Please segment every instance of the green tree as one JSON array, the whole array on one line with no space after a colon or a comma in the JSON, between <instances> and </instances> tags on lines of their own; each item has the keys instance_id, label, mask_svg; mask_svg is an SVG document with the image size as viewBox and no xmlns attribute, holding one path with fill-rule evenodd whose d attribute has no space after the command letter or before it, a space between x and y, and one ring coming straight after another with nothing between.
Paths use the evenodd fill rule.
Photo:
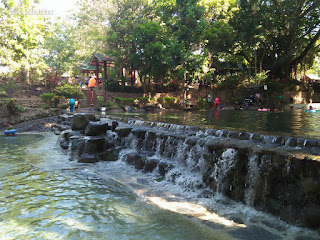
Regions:
<instances>
[{"instance_id":1,"label":"green tree","mask_svg":"<svg viewBox=\"0 0 320 240\"><path fill-rule=\"evenodd\" d=\"M243 55L249 62L260 62L260 70L266 70L270 71L270 75L275 78L288 78L299 63L302 63L305 58L310 54L320 36L319 6L319 0L313 0L284 1L276 0L266 1L254 0L239 0L239 8L231 22L231 24L236 30L235 53ZM254 57L259 60L253 61Z\"/></svg>"},{"instance_id":2,"label":"green tree","mask_svg":"<svg viewBox=\"0 0 320 240\"><path fill-rule=\"evenodd\" d=\"M109 28L107 40L108 46L111 54L115 57L116 63L119 69L120 78L124 81L122 69L125 68L130 70L130 72L134 70L133 64L130 60L130 56L136 53L136 48L135 44L134 31L136 25L144 23L147 19L151 17L151 9L149 5L147 0L112 0L113 6L110 10L108 16Z\"/></svg>"},{"instance_id":3,"label":"green tree","mask_svg":"<svg viewBox=\"0 0 320 240\"><path fill-rule=\"evenodd\" d=\"M42 75L42 73L47 66L42 56L45 52L43 46L45 39L45 37L48 33L50 29L47 20L40 14L30 14L30 11L34 10L38 1L25 0L23 1L10 1L2 0L0 7L0 16L1 20L0 33L0 44L1 52L0 56L1 64L10 66L14 72L21 72L21 70L25 69L25 78L29 83L34 80L39 80Z\"/></svg>"}]
</instances>

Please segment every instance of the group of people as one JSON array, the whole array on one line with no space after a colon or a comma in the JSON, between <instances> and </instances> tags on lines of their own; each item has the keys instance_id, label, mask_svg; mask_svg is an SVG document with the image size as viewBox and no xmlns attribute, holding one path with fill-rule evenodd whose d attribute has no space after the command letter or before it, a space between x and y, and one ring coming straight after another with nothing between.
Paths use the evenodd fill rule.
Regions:
<instances>
[{"instance_id":1,"label":"group of people","mask_svg":"<svg viewBox=\"0 0 320 240\"><path fill-rule=\"evenodd\" d=\"M91 77L87 77L83 80L85 81L85 86L90 88L92 91L92 88L96 87L97 83L97 76L93 75L89 76Z\"/></svg>"},{"instance_id":2,"label":"group of people","mask_svg":"<svg viewBox=\"0 0 320 240\"><path fill-rule=\"evenodd\" d=\"M84 78L84 82L83 80L79 80L79 78L78 76L74 77L71 77L68 79L68 83L71 84L80 85L80 88L85 87L83 86L91 88L96 87L97 83L97 76L96 76L92 74L91 76L88 76Z\"/></svg>"},{"instance_id":3,"label":"group of people","mask_svg":"<svg viewBox=\"0 0 320 240\"><path fill-rule=\"evenodd\" d=\"M79 104L79 100L76 98L77 99L72 98L71 97L69 101L70 113L73 113L75 111L77 112L80 106Z\"/></svg>"},{"instance_id":4,"label":"group of people","mask_svg":"<svg viewBox=\"0 0 320 240\"><path fill-rule=\"evenodd\" d=\"M219 98L217 97L213 100L211 96L211 94L208 94L207 98L207 102L209 103L213 103L212 107L214 108L218 108L218 106L222 111L223 109L223 105L220 105L219 107L220 102Z\"/></svg>"}]
</instances>

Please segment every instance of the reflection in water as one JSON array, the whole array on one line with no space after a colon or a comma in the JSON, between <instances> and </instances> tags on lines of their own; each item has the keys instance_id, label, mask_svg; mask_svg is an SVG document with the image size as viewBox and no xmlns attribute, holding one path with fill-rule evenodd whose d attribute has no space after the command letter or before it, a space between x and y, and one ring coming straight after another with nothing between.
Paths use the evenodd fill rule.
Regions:
<instances>
[{"instance_id":1,"label":"reflection in water","mask_svg":"<svg viewBox=\"0 0 320 240\"><path fill-rule=\"evenodd\" d=\"M269 112L224 110L224 111L215 110L213 111L201 111L197 112L183 111L173 111L154 113L107 113L110 115L119 115L131 118L137 118L149 121L154 121L172 123L176 124L191 125L202 127L218 129L226 129L238 131L246 131L254 133L264 133L280 135L288 135L301 136L320 139L320 126L317 124L320 120L320 112L316 113L310 113L298 110L293 111L275 112Z\"/></svg>"}]
</instances>

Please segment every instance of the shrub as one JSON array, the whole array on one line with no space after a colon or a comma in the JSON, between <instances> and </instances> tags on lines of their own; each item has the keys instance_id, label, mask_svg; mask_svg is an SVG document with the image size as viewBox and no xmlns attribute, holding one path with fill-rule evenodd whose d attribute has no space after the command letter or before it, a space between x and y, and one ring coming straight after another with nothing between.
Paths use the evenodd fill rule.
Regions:
<instances>
[{"instance_id":1,"label":"shrub","mask_svg":"<svg viewBox=\"0 0 320 240\"><path fill-rule=\"evenodd\" d=\"M60 107L62 109L68 109L69 108L69 104L61 104Z\"/></svg>"},{"instance_id":2,"label":"shrub","mask_svg":"<svg viewBox=\"0 0 320 240\"><path fill-rule=\"evenodd\" d=\"M107 101L106 106L108 109L112 109L116 107L115 106L114 102L110 101Z\"/></svg>"},{"instance_id":3,"label":"shrub","mask_svg":"<svg viewBox=\"0 0 320 240\"><path fill-rule=\"evenodd\" d=\"M177 100L177 98L175 97L165 97L165 103L170 104L174 104Z\"/></svg>"},{"instance_id":4,"label":"shrub","mask_svg":"<svg viewBox=\"0 0 320 240\"><path fill-rule=\"evenodd\" d=\"M60 96L53 96L51 100L51 104L55 107L57 107L59 105L60 101L64 99L64 97Z\"/></svg>"},{"instance_id":5,"label":"shrub","mask_svg":"<svg viewBox=\"0 0 320 240\"><path fill-rule=\"evenodd\" d=\"M268 75L269 71L263 71L259 73L258 72L256 76L258 83L265 83L268 79Z\"/></svg>"},{"instance_id":6,"label":"shrub","mask_svg":"<svg viewBox=\"0 0 320 240\"><path fill-rule=\"evenodd\" d=\"M106 104L103 97L101 96L99 96L97 97L98 101L98 106L101 107L105 107L106 105Z\"/></svg>"},{"instance_id":7,"label":"shrub","mask_svg":"<svg viewBox=\"0 0 320 240\"><path fill-rule=\"evenodd\" d=\"M0 89L0 97L8 97L8 95L5 90L4 92L3 90L1 91Z\"/></svg>"},{"instance_id":8,"label":"shrub","mask_svg":"<svg viewBox=\"0 0 320 240\"><path fill-rule=\"evenodd\" d=\"M50 105L46 104L44 104L43 107L45 109L49 109L50 107Z\"/></svg>"},{"instance_id":9,"label":"shrub","mask_svg":"<svg viewBox=\"0 0 320 240\"><path fill-rule=\"evenodd\" d=\"M155 103L156 101L155 97L151 97L150 100L151 103Z\"/></svg>"},{"instance_id":10,"label":"shrub","mask_svg":"<svg viewBox=\"0 0 320 240\"><path fill-rule=\"evenodd\" d=\"M77 98L83 98L85 97L81 90L80 91L80 87L78 86L68 84L64 84L66 85L56 87L54 90L54 93L59 96L62 96L68 98L72 97Z\"/></svg>"},{"instance_id":11,"label":"shrub","mask_svg":"<svg viewBox=\"0 0 320 240\"><path fill-rule=\"evenodd\" d=\"M123 103L123 104L127 105L131 105L132 106L134 102L135 99L133 98L124 98L122 99Z\"/></svg>"},{"instance_id":12,"label":"shrub","mask_svg":"<svg viewBox=\"0 0 320 240\"><path fill-rule=\"evenodd\" d=\"M148 97L139 97L137 98L140 103L145 104L149 102Z\"/></svg>"},{"instance_id":13,"label":"shrub","mask_svg":"<svg viewBox=\"0 0 320 240\"><path fill-rule=\"evenodd\" d=\"M51 99L55 96L57 95L54 93L45 93L40 95L41 100L47 104L50 104L51 103Z\"/></svg>"},{"instance_id":14,"label":"shrub","mask_svg":"<svg viewBox=\"0 0 320 240\"><path fill-rule=\"evenodd\" d=\"M210 108L210 103L208 103L206 98L199 98L197 104L198 108L201 109L205 109Z\"/></svg>"},{"instance_id":15,"label":"shrub","mask_svg":"<svg viewBox=\"0 0 320 240\"><path fill-rule=\"evenodd\" d=\"M158 102L162 105L164 105L165 101L165 98L164 97L160 97L159 99L158 97Z\"/></svg>"},{"instance_id":16,"label":"shrub","mask_svg":"<svg viewBox=\"0 0 320 240\"><path fill-rule=\"evenodd\" d=\"M115 103L117 103L119 106L122 102L122 98L120 97L115 97L114 99Z\"/></svg>"},{"instance_id":17,"label":"shrub","mask_svg":"<svg viewBox=\"0 0 320 240\"><path fill-rule=\"evenodd\" d=\"M230 76L226 79L227 80L221 81L218 85L218 87L221 89L232 89L237 88L240 83L242 79L243 78L239 75L232 75Z\"/></svg>"},{"instance_id":18,"label":"shrub","mask_svg":"<svg viewBox=\"0 0 320 240\"><path fill-rule=\"evenodd\" d=\"M23 106L18 105L16 101L16 99L10 99L7 104L7 110L8 110L10 114L14 115L20 112L22 112L25 110L21 107Z\"/></svg>"},{"instance_id":19,"label":"shrub","mask_svg":"<svg viewBox=\"0 0 320 240\"><path fill-rule=\"evenodd\" d=\"M64 99L64 97L63 96L59 96L54 93L43 93L45 94L41 94L40 97L44 103L48 104L46 105L57 107L59 105L60 101Z\"/></svg>"},{"instance_id":20,"label":"shrub","mask_svg":"<svg viewBox=\"0 0 320 240\"><path fill-rule=\"evenodd\" d=\"M104 84L104 89L109 91L112 92L119 92L136 93L143 93L144 91L145 90L141 87L129 86L119 85L119 83L115 81L109 81L109 82Z\"/></svg>"}]
</instances>

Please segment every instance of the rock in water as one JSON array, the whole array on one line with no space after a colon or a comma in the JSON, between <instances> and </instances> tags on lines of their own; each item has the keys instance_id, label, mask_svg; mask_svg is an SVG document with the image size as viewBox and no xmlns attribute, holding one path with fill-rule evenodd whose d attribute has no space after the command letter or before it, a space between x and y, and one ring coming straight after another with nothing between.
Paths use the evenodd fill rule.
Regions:
<instances>
[{"instance_id":1,"label":"rock in water","mask_svg":"<svg viewBox=\"0 0 320 240\"><path fill-rule=\"evenodd\" d=\"M74 115L71 122L71 126L72 130L77 130L82 131L80 130L85 130L90 121L96 121L95 116L96 115L85 113L77 113L79 114L74 114Z\"/></svg>"}]
</instances>

